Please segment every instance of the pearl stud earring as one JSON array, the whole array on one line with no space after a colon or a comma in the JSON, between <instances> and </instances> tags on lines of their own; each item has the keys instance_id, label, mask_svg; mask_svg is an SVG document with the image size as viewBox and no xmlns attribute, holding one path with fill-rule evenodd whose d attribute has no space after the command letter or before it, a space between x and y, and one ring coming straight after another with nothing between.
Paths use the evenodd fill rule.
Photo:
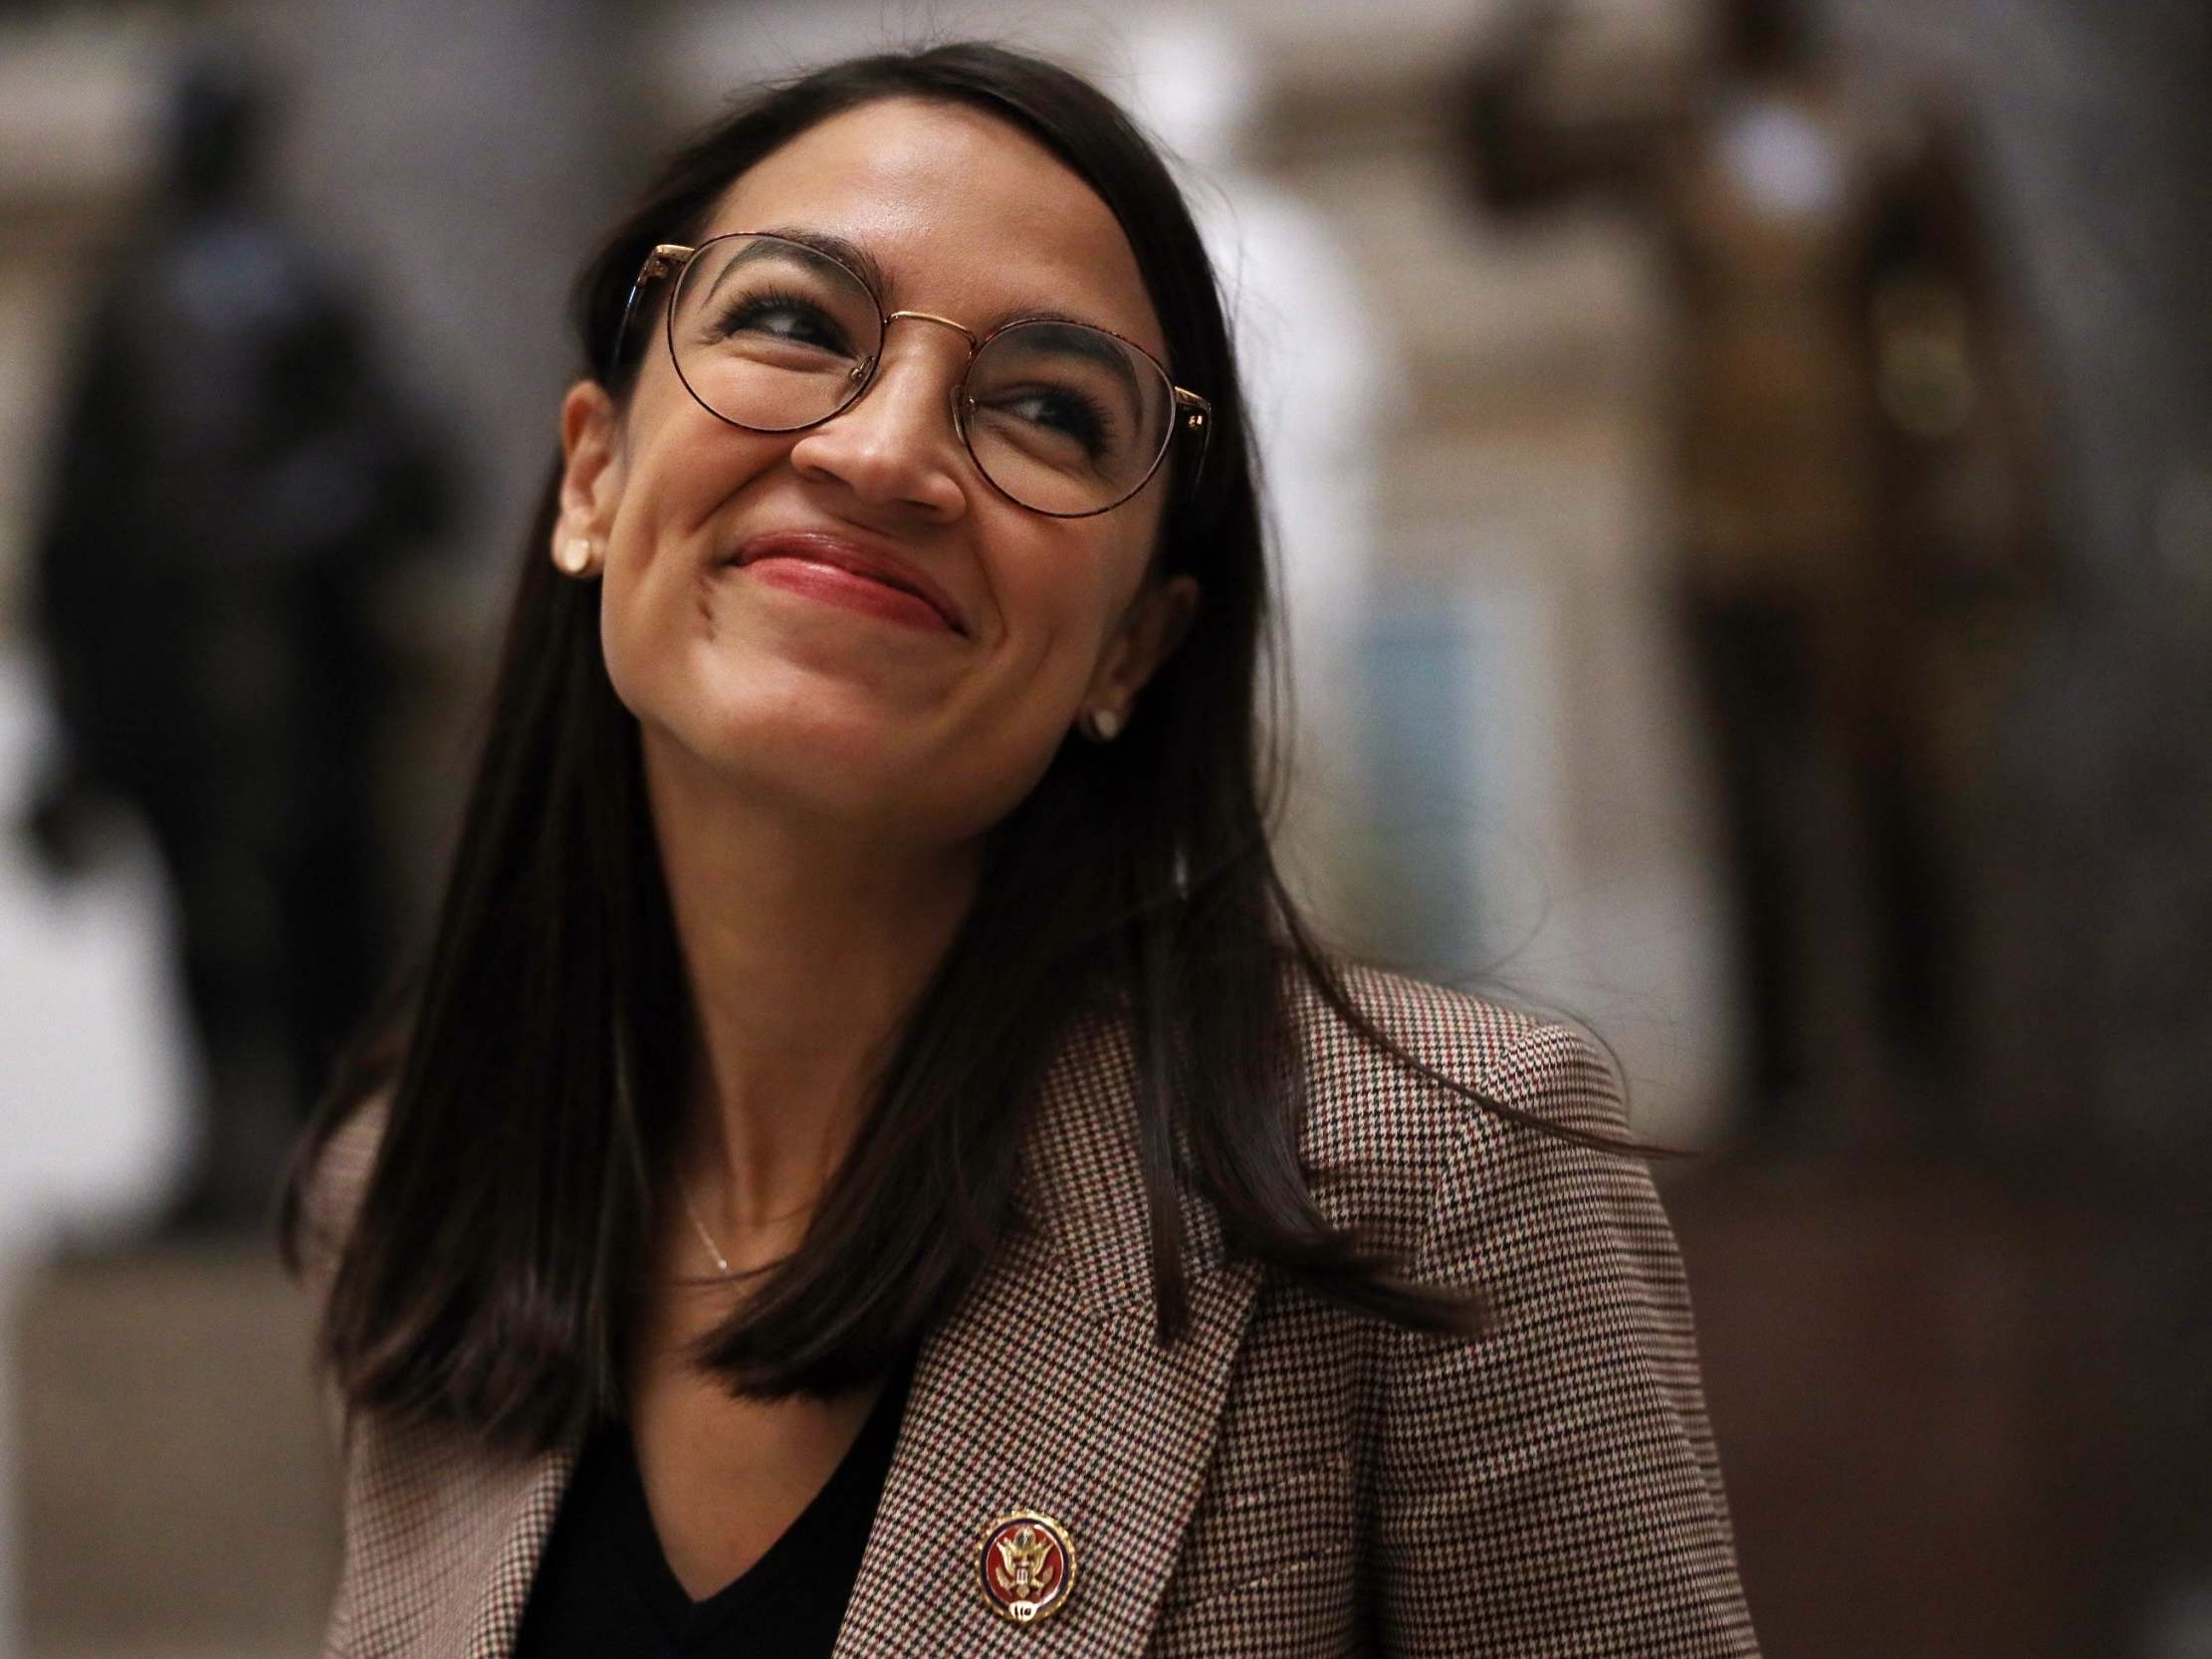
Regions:
<instances>
[{"instance_id":1,"label":"pearl stud earring","mask_svg":"<svg viewBox=\"0 0 2212 1659\"><path fill-rule=\"evenodd\" d=\"M584 576L591 571L595 562L595 551L593 541L586 536L576 535L567 538L558 544L555 554L555 565L565 574L575 577Z\"/></svg>"},{"instance_id":2,"label":"pearl stud earring","mask_svg":"<svg viewBox=\"0 0 2212 1659\"><path fill-rule=\"evenodd\" d=\"M1111 709L1103 708L1090 712L1087 722L1089 733L1095 740L1102 742L1110 741L1116 737L1122 728L1122 717Z\"/></svg>"}]
</instances>

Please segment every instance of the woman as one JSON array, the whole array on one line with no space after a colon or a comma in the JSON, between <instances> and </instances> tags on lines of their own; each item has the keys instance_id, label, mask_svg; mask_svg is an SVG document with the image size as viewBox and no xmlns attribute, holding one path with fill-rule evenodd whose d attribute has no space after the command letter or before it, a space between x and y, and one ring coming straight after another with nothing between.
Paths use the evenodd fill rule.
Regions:
<instances>
[{"instance_id":1,"label":"woman","mask_svg":"<svg viewBox=\"0 0 2212 1659\"><path fill-rule=\"evenodd\" d=\"M1569 1032L1443 990L1332 965L1303 933L1268 863L1253 699L1265 595L1258 507L1228 342L1202 246L1161 162L1107 100L1062 70L988 46L850 61L767 94L693 143L606 242L577 291L587 364L561 406L561 457L530 544L483 754L428 971L334 1093L287 1211L294 1256L328 1287L324 1351L347 1420L347 1555L331 1651L350 1655L773 1652L779 1654L1749 1653L1672 1243L1599 1063Z\"/></svg>"}]
</instances>

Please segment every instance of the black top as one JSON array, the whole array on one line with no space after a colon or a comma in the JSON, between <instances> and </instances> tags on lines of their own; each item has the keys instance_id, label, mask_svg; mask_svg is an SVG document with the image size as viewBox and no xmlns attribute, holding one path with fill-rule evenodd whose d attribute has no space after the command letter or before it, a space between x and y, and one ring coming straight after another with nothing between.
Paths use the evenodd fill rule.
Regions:
<instances>
[{"instance_id":1,"label":"black top","mask_svg":"<svg viewBox=\"0 0 2212 1659\"><path fill-rule=\"evenodd\" d=\"M894 1368L854 1443L815 1498L750 1569L705 1600L694 1602L672 1572L654 1529L626 1420L608 1420L588 1436L535 1577L513 1659L694 1659L742 1653L751 1659L829 1659L890 1466L913 1369L912 1356Z\"/></svg>"}]
</instances>

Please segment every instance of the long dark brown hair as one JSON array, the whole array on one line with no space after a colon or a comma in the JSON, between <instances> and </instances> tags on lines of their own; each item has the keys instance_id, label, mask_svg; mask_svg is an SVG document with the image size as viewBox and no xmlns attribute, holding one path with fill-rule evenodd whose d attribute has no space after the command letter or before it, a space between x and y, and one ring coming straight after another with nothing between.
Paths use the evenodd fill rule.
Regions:
<instances>
[{"instance_id":1,"label":"long dark brown hair","mask_svg":"<svg viewBox=\"0 0 2212 1659\"><path fill-rule=\"evenodd\" d=\"M1075 1019L1101 1014L1127 1029L1151 1221L1159 1339L1174 1342L1188 1318L1179 1179L1217 1206L1229 1245L1334 1302L1418 1329L1472 1331L1480 1311L1465 1295L1422 1288L1317 1210L1296 1150L1305 1103L1289 1001L1303 980L1375 1047L1458 1093L1364 1018L1286 896L1269 853L1259 706L1268 605L1260 511L1237 375L1214 276L1191 216L1160 157L1110 99L1062 68L995 46L967 44L850 60L761 93L682 149L581 272L573 309L583 363L621 398L656 330L632 326L613 360L628 287L655 242L695 242L731 181L787 140L840 110L897 96L985 110L1042 142L1104 199L1132 245L1179 380L1212 398L1215 425L1202 467L1177 461L1156 572L1195 576L1204 598L1189 636L1159 671L1120 741L1064 744L1029 797L992 835L979 896L898 1041L869 1114L798 1250L764 1274L700 1356L734 1391L831 1393L875 1375L953 1307L1010 1224L1018 1124ZM459 1423L504 1445L543 1447L620 1403L619 1346L672 1162L689 995L643 791L638 726L611 689L599 645L598 585L561 578L549 560L557 467L528 534L481 754L428 958L367 1029L317 1116L286 1192L281 1228L295 1271L307 1256L313 1176L330 1136L369 1093L390 1098L379 1154L329 1290L321 1352L354 1408Z\"/></svg>"}]
</instances>

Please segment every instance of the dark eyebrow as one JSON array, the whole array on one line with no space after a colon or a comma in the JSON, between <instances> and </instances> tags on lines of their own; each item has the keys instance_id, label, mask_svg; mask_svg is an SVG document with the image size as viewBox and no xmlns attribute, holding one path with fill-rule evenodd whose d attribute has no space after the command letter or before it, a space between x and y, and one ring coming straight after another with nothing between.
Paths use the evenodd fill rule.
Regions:
<instances>
[{"instance_id":1,"label":"dark eyebrow","mask_svg":"<svg viewBox=\"0 0 2212 1659\"><path fill-rule=\"evenodd\" d=\"M1027 313L1015 318L1023 323L1022 333L1032 333L1056 347L1109 366L1140 416L1146 407L1146 399L1126 351L1094 325L1061 316Z\"/></svg>"},{"instance_id":2,"label":"dark eyebrow","mask_svg":"<svg viewBox=\"0 0 2212 1659\"><path fill-rule=\"evenodd\" d=\"M859 277L881 305L885 302L887 287L881 268L865 249L837 235L801 227L770 227L754 234L773 237L807 248L843 265Z\"/></svg>"},{"instance_id":3,"label":"dark eyebrow","mask_svg":"<svg viewBox=\"0 0 2212 1659\"><path fill-rule=\"evenodd\" d=\"M809 249L841 263L860 277L882 306L889 308L892 297L889 283L879 264L866 249L836 234L798 226L771 227L751 234L774 237ZM1084 318L1060 312L1030 309L1007 309L985 319L975 328L979 337L986 336L1015 320L1056 322L1113 332Z\"/></svg>"}]
</instances>

